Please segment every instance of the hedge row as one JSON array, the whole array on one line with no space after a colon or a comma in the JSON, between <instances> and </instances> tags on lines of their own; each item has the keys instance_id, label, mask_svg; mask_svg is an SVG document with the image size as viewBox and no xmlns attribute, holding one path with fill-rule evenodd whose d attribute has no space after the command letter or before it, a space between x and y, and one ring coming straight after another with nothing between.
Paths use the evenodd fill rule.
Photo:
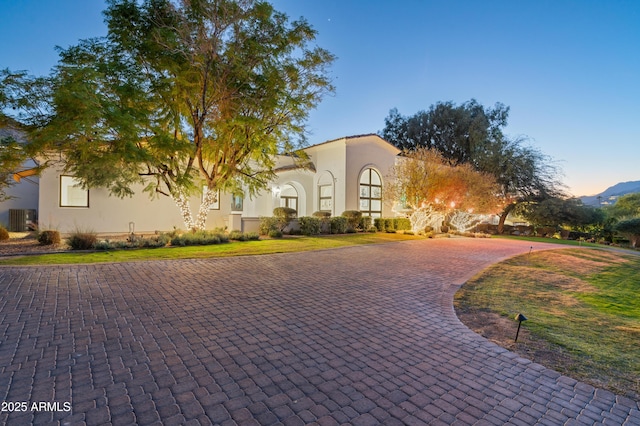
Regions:
<instances>
[{"instance_id":1,"label":"hedge row","mask_svg":"<svg viewBox=\"0 0 640 426\"><path fill-rule=\"evenodd\" d=\"M401 230L403 231L407 231L412 229L410 220L407 218L374 218L374 225L377 230L381 232L388 231L397 231Z\"/></svg>"}]
</instances>

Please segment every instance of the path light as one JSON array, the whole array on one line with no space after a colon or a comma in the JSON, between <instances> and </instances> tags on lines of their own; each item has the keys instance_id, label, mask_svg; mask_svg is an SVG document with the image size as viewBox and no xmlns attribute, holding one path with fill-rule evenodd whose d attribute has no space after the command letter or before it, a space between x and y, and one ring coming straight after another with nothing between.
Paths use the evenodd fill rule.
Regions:
<instances>
[{"instance_id":1,"label":"path light","mask_svg":"<svg viewBox=\"0 0 640 426\"><path fill-rule=\"evenodd\" d=\"M518 326L517 331L514 342L517 342L518 337L521 325L522 322L527 320L527 319L523 314L519 313L515 316L515 321L516 319L519 323Z\"/></svg>"}]
</instances>

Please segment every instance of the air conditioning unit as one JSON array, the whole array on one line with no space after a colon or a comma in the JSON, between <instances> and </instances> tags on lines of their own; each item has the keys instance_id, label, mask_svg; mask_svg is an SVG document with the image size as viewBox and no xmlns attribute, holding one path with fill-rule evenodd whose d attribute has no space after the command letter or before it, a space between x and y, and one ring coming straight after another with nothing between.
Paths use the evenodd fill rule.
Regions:
<instances>
[{"instance_id":1,"label":"air conditioning unit","mask_svg":"<svg viewBox=\"0 0 640 426\"><path fill-rule=\"evenodd\" d=\"M37 214L35 209L9 209L9 231L14 232L24 232L30 230L35 229L37 221Z\"/></svg>"}]
</instances>

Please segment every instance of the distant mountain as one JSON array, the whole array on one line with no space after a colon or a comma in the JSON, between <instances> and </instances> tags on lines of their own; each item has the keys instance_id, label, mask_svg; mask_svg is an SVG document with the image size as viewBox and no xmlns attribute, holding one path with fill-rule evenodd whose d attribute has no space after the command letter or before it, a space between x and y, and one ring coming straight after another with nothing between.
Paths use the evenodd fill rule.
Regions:
<instances>
[{"instance_id":1,"label":"distant mountain","mask_svg":"<svg viewBox=\"0 0 640 426\"><path fill-rule=\"evenodd\" d=\"M621 196L632 193L640 193L640 181L631 181L629 182L622 182L612 186L603 191L602 193L591 196L583 196L578 198L582 201L584 205L596 206L608 204L614 204L616 199Z\"/></svg>"}]
</instances>

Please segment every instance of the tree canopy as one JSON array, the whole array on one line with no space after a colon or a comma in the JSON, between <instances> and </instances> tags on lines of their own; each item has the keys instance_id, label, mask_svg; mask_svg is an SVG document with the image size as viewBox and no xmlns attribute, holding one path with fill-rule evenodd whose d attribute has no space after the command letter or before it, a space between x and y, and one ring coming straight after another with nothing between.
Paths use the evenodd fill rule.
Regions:
<instances>
[{"instance_id":1,"label":"tree canopy","mask_svg":"<svg viewBox=\"0 0 640 426\"><path fill-rule=\"evenodd\" d=\"M621 196L616 200L615 204L606 206L603 207L608 216L618 220L630 218L640 217L640 193L632 193Z\"/></svg>"},{"instance_id":2,"label":"tree canopy","mask_svg":"<svg viewBox=\"0 0 640 426\"><path fill-rule=\"evenodd\" d=\"M476 101L472 100L458 106L450 102L433 104L427 111L422 111L407 117L400 115L396 109L392 109L385 121L385 128L380 132L381 136L399 148L410 150L425 148L438 150L450 165L466 164L472 166L475 170L492 175L498 185L503 207L500 217L500 224L503 225L505 218L517 204L537 202L550 197L558 197L563 195L562 184L558 181L559 171L551 162L549 158L533 147L526 145L524 138L509 138L502 132L507 123L509 108L498 102L493 108L485 108Z\"/></svg>"},{"instance_id":3,"label":"tree canopy","mask_svg":"<svg viewBox=\"0 0 640 426\"><path fill-rule=\"evenodd\" d=\"M477 219L481 214L496 213L502 209L498 186L493 175L475 170L470 164L451 165L441 153L434 149L420 148L410 151L405 150L391 171L385 195L392 202L400 202L399 209L411 211L410 218L414 232L423 232L426 225L439 231L440 227L447 218L452 221L454 217L458 218L456 229L461 230L461 223L473 220L470 215ZM456 213L462 213L464 220L460 215L456 216Z\"/></svg>"},{"instance_id":4,"label":"tree canopy","mask_svg":"<svg viewBox=\"0 0 640 426\"><path fill-rule=\"evenodd\" d=\"M60 51L60 61L49 79L38 79L18 74L10 89L4 90L5 99L21 111L15 117L29 127L31 140L43 151L62 152L64 171L73 175L88 187L104 187L117 196L131 196L135 184L143 184L149 193L169 195L181 209L187 228L202 228L217 191L256 193L273 177L274 154L296 150L304 141L304 123L309 113L332 88L327 69L335 58L328 51L312 45L317 32L304 20L292 21L265 2L250 0L145 0L109 0L105 15L108 31L107 37L80 41L77 45ZM192 217L188 196L201 192L205 189L197 219Z\"/></svg>"}]
</instances>

